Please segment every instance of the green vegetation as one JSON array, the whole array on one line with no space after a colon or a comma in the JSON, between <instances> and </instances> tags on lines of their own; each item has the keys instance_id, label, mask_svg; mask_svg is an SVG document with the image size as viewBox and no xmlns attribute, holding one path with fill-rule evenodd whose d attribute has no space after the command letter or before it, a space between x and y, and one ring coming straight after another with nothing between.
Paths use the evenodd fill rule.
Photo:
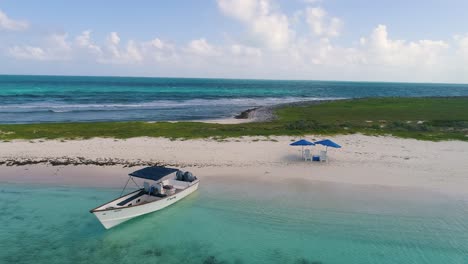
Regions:
<instances>
[{"instance_id":1,"label":"green vegetation","mask_svg":"<svg viewBox=\"0 0 468 264\"><path fill-rule=\"evenodd\" d=\"M293 106L287 106L276 110L277 120L270 122L249 123L241 124L213 124L194 122L158 122L154 123L142 122L113 122L79 123L31 124L0 125L0 140L23 139L36 139L40 138L55 139L103 137L126 138L142 136L184 139L213 137L218 140L228 137L253 136L292 135L317 134L338 134L361 133L372 135L387 135L428 140L441 140L454 139L468 141L468 97L456 97L454 98L381 98L335 101L319 104L308 104Z\"/></svg>"}]
</instances>

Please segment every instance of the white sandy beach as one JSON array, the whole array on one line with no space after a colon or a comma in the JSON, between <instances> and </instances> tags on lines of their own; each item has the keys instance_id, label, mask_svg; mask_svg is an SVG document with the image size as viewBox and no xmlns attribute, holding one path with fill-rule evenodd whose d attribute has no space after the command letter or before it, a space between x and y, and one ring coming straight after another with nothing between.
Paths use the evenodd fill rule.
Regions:
<instances>
[{"instance_id":1,"label":"white sandy beach","mask_svg":"<svg viewBox=\"0 0 468 264\"><path fill-rule=\"evenodd\" d=\"M227 177L234 177L241 180L256 179L273 182L288 182L315 181L369 185L376 185L382 187L394 187L415 188L448 194L468 196L468 143L456 141L434 142L388 137L374 137L359 135L344 135L330 138L343 146L343 149L329 149L329 163L307 162L301 161L301 148L287 145L297 137L280 137L262 138L246 137L238 139L230 139L221 142L214 140L196 140L174 141L162 138L135 138L124 140L106 139L98 138L87 140L62 141L58 140L13 141L0 143L0 161L10 160L59 159L65 157L72 158L81 157L91 160L113 159L122 162L139 160L173 165L191 170L203 180ZM46 164L19 166L0 166L0 182L26 182L69 184L77 183L93 186L120 185L127 174L136 168L122 168L124 165L114 166L111 170L91 165L84 166L51 166ZM321 139L317 136L306 136L308 140ZM323 147L315 146L312 151L317 152Z\"/></svg>"}]
</instances>

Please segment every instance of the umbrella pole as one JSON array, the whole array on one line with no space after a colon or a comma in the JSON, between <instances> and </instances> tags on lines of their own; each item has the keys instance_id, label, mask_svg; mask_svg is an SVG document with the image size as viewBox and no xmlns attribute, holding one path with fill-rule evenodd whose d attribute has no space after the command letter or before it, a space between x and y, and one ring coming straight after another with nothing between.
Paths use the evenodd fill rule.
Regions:
<instances>
[{"instance_id":1,"label":"umbrella pole","mask_svg":"<svg viewBox=\"0 0 468 264\"><path fill-rule=\"evenodd\" d=\"M304 146L302 146L302 159L304 159Z\"/></svg>"}]
</instances>

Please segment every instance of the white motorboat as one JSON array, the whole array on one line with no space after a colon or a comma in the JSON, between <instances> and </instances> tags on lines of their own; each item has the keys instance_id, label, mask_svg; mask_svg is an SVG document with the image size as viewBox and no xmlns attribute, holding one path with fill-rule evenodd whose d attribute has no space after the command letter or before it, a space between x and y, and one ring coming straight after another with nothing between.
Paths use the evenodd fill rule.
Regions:
<instances>
[{"instance_id":1,"label":"white motorboat","mask_svg":"<svg viewBox=\"0 0 468 264\"><path fill-rule=\"evenodd\" d=\"M179 169L156 166L151 167L147 167L129 174L129 178L122 192L123 193L130 180L138 186L134 178L144 179L143 187L133 192L129 193L89 211L95 215L106 229L108 229L136 217L160 210L184 198L198 189L199 180L189 172L183 172Z\"/></svg>"}]
</instances>

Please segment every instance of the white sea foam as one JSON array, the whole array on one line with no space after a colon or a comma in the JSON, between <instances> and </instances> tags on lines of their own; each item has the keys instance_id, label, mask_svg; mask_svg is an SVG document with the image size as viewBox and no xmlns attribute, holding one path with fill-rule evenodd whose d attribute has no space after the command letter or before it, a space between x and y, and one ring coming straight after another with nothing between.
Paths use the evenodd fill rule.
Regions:
<instances>
[{"instance_id":1,"label":"white sea foam","mask_svg":"<svg viewBox=\"0 0 468 264\"><path fill-rule=\"evenodd\" d=\"M24 111L28 110L33 111L42 111L46 110L57 113L75 111L98 110L113 110L136 109L155 109L178 108L185 108L193 106L230 106L251 107L266 106L284 103L289 103L303 101L313 101L339 99L345 99L343 98L338 98L298 97L284 97L282 98L272 97L266 98L238 98L230 99L226 98L220 99L195 99L178 101L174 100L158 100L149 102L122 104L118 103L102 104L78 104L56 103L46 103L48 102L39 103L8 105L0 105L0 111L5 112L20 110Z\"/></svg>"}]
</instances>

